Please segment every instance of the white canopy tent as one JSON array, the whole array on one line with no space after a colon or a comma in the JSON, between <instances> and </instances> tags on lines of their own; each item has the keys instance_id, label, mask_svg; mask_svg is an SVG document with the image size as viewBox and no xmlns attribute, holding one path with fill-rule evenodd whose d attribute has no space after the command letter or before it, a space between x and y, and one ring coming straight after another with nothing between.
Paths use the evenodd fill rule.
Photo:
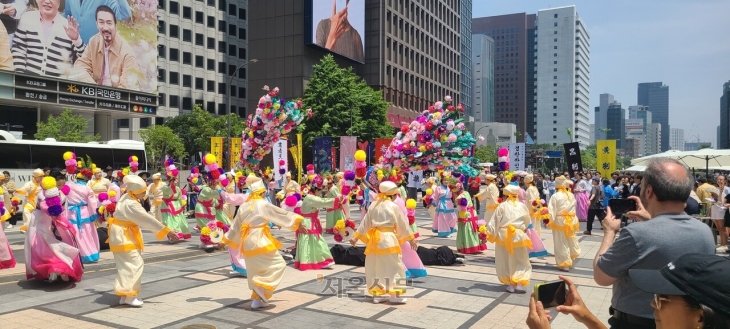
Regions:
<instances>
[{"instance_id":1,"label":"white canopy tent","mask_svg":"<svg viewBox=\"0 0 730 329\"><path fill-rule=\"evenodd\" d=\"M695 151L678 151L672 150L662 153L631 160L632 165L637 166L645 166L651 158L662 157L666 157L678 160L680 161L690 168L702 169L703 168L707 170L711 169L724 170L719 168L725 168L730 166L730 149L703 149Z\"/></svg>"},{"instance_id":2,"label":"white canopy tent","mask_svg":"<svg viewBox=\"0 0 730 329\"><path fill-rule=\"evenodd\" d=\"M646 166L638 165L634 165L636 166L633 166L624 170L624 171L637 172L642 172L646 170Z\"/></svg>"}]
</instances>

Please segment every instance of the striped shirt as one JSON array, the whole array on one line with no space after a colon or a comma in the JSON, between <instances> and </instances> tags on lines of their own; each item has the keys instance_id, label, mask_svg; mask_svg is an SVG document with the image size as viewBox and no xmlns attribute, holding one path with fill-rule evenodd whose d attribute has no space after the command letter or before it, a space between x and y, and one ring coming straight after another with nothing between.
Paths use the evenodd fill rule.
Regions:
<instances>
[{"instance_id":1,"label":"striped shirt","mask_svg":"<svg viewBox=\"0 0 730 329\"><path fill-rule=\"evenodd\" d=\"M16 72L23 73L29 73L54 77L67 78L72 74L74 61L81 56L85 48L80 38L75 41L70 40L64 28L68 24L66 19L59 14L54 19L48 30L44 31L44 25L41 21L40 11L32 11L24 14L20 20L13 42L12 54Z\"/></svg>"}]
</instances>

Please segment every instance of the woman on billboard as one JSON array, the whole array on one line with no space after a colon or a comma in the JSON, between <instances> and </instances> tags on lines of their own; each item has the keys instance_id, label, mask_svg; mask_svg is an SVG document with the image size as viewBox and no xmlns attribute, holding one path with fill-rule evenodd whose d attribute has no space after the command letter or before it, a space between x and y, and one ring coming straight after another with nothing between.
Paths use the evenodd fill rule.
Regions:
<instances>
[{"instance_id":1,"label":"woman on billboard","mask_svg":"<svg viewBox=\"0 0 730 329\"><path fill-rule=\"evenodd\" d=\"M348 6L351 0L333 0L332 16L328 19L323 19L318 23L316 31L316 44L331 51L360 62L364 62L364 48L361 36L357 30L352 26L348 20ZM342 8L338 8L338 1L340 5Z\"/></svg>"}]
</instances>

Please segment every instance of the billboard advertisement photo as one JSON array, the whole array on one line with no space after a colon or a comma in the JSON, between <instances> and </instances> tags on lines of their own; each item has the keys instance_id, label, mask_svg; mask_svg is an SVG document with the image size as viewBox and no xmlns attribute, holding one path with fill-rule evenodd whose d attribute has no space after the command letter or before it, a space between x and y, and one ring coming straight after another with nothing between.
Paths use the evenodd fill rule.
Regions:
<instances>
[{"instance_id":1,"label":"billboard advertisement photo","mask_svg":"<svg viewBox=\"0 0 730 329\"><path fill-rule=\"evenodd\" d=\"M0 19L0 69L7 70L27 76L37 76L57 80L64 80L90 86L124 89L134 92L157 93L157 0L13 0L5 3ZM69 93L75 94L76 86L69 86ZM85 96L96 96L99 91ZM107 97L111 99L122 99L118 97Z\"/></svg>"},{"instance_id":2,"label":"billboard advertisement photo","mask_svg":"<svg viewBox=\"0 0 730 329\"><path fill-rule=\"evenodd\" d=\"M364 64L364 52L365 47L364 43L365 31L365 0L311 0L312 8L311 22L305 22L305 24L311 24L311 39L307 42L326 49L332 52L359 62Z\"/></svg>"}]
</instances>

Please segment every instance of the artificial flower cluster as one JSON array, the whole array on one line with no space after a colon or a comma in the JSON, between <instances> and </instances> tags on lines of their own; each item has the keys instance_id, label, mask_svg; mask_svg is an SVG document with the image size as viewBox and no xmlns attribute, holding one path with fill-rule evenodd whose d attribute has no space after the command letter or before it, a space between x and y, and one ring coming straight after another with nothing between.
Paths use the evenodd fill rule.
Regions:
<instances>
[{"instance_id":1,"label":"artificial flower cluster","mask_svg":"<svg viewBox=\"0 0 730 329\"><path fill-rule=\"evenodd\" d=\"M129 167L132 173L136 173L138 171L139 167L138 157L133 155L129 157Z\"/></svg>"},{"instance_id":2,"label":"artificial flower cluster","mask_svg":"<svg viewBox=\"0 0 730 329\"><path fill-rule=\"evenodd\" d=\"M510 166L510 161L509 152L507 148L500 148L497 153L498 159L498 163L500 170L501 171L505 171L509 170Z\"/></svg>"},{"instance_id":3,"label":"artificial flower cluster","mask_svg":"<svg viewBox=\"0 0 730 329\"><path fill-rule=\"evenodd\" d=\"M358 178L364 178L367 173L367 165L366 160L367 156L364 150L359 150L355 152L354 156L355 164L354 162L355 168L355 173Z\"/></svg>"},{"instance_id":4,"label":"artificial flower cluster","mask_svg":"<svg viewBox=\"0 0 730 329\"><path fill-rule=\"evenodd\" d=\"M349 236L349 232L345 229L348 228L354 230L357 228L353 220L346 220L340 219L335 223L334 228L334 238L336 242L342 242L345 236Z\"/></svg>"},{"instance_id":5,"label":"artificial flower cluster","mask_svg":"<svg viewBox=\"0 0 730 329\"><path fill-rule=\"evenodd\" d=\"M311 117L313 115L311 109L303 110L301 99L295 102L291 101L287 101L283 98L279 97L279 88L277 87L270 91L268 86L264 86L264 90L268 93L260 98L256 112L248 117L246 127L242 135L242 151L240 157L241 162L245 165L255 167L260 163L264 156L271 152L273 145L283 136L289 133L305 119L305 116Z\"/></svg>"},{"instance_id":6,"label":"artificial flower cluster","mask_svg":"<svg viewBox=\"0 0 730 329\"><path fill-rule=\"evenodd\" d=\"M221 175L224 175L224 170L218 167L217 160L216 156L210 153L203 157L203 163L211 181L220 179L221 185L225 186L229 183L225 177L221 179ZM222 183L225 181L225 184Z\"/></svg>"},{"instance_id":7,"label":"artificial flower cluster","mask_svg":"<svg viewBox=\"0 0 730 329\"><path fill-rule=\"evenodd\" d=\"M217 240L221 238L223 234L227 233L230 227L219 221L212 220L207 223L206 226L200 229L200 240L205 246L209 246L213 244L213 239Z\"/></svg>"},{"instance_id":8,"label":"artificial flower cluster","mask_svg":"<svg viewBox=\"0 0 730 329\"><path fill-rule=\"evenodd\" d=\"M169 177L176 177L179 175L179 171L174 164L174 160L171 158L167 158L164 163L166 168L166 175Z\"/></svg>"},{"instance_id":9,"label":"artificial flower cluster","mask_svg":"<svg viewBox=\"0 0 730 329\"><path fill-rule=\"evenodd\" d=\"M76 154L73 152L68 151L63 154L63 158L65 162L66 170L68 174L74 174L76 173L77 165Z\"/></svg>"},{"instance_id":10,"label":"artificial flower cluster","mask_svg":"<svg viewBox=\"0 0 730 329\"><path fill-rule=\"evenodd\" d=\"M487 231L487 227L484 225L480 225L478 228L478 232L479 232L478 236L482 244L487 243L488 239Z\"/></svg>"},{"instance_id":11,"label":"artificial flower cluster","mask_svg":"<svg viewBox=\"0 0 730 329\"><path fill-rule=\"evenodd\" d=\"M533 217L538 219L542 221L544 227L546 227L549 223L550 219L550 215L545 200L541 199L542 200L534 200L532 203L533 209L536 211L533 213Z\"/></svg>"},{"instance_id":12,"label":"artificial flower cluster","mask_svg":"<svg viewBox=\"0 0 730 329\"><path fill-rule=\"evenodd\" d=\"M52 177L44 177L41 182L41 186L44 191L45 202L47 207L47 212L50 216L55 218L60 216L64 212L60 195L61 191L57 187L56 179Z\"/></svg>"},{"instance_id":13,"label":"artificial flower cluster","mask_svg":"<svg viewBox=\"0 0 730 329\"><path fill-rule=\"evenodd\" d=\"M451 97L447 95L444 100L435 103L408 125L403 125L391 142L379 162L386 167L400 167L406 171L427 169L434 170L449 167L458 167L464 162L471 163L471 149L476 141L460 118L464 111L462 104L453 105Z\"/></svg>"},{"instance_id":14,"label":"artificial flower cluster","mask_svg":"<svg viewBox=\"0 0 730 329\"><path fill-rule=\"evenodd\" d=\"M112 190L108 192L104 192L100 193L97 197L100 204L96 212L99 214L99 221L103 222L112 217L116 209L118 198L116 191Z\"/></svg>"},{"instance_id":15,"label":"artificial flower cluster","mask_svg":"<svg viewBox=\"0 0 730 329\"><path fill-rule=\"evenodd\" d=\"M415 224L415 209L417 205L417 203L415 199L409 199L406 201L407 217L409 222L409 226ZM414 235L418 235L417 231Z\"/></svg>"},{"instance_id":16,"label":"artificial flower cluster","mask_svg":"<svg viewBox=\"0 0 730 329\"><path fill-rule=\"evenodd\" d=\"M460 198L457 200L459 209L458 214L458 218L462 220L470 219L469 213L467 208L468 204L468 200L465 198Z\"/></svg>"}]
</instances>

